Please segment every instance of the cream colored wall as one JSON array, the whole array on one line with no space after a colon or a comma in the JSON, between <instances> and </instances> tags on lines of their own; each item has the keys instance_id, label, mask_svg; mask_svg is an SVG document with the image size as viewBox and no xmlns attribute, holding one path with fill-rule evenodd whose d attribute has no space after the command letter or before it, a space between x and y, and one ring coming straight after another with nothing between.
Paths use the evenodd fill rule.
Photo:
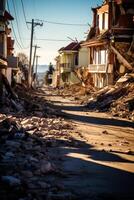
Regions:
<instances>
[{"instance_id":1,"label":"cream colored wall","mask_svg":"<svg viewBox=\"0 0 134 200\"><path fill-rule=\"evenodd\" d=\"M65 62L65 58L64 54L60 54L60 64L64 63Z\"/></svg>"},{"instance_id":2,"label":"cream colored wall","mask_svg":"<svg viewBox=\"0 0 134 200\"><path fill-rule=\"evenodd\" d=\"M99 16L99 28L101 32L102 29L102 13L100 13Z\"/></svg>"},{"instance_id":3,"label":"cream colored wall","mask_svg":"<svg viewBox=\"0 0 134 200\"><path fill-rule=\"evenodd\" d=\"M73 65L74 61L74 54L72 53L62 53L60 56L60 64L67 63L69 63Z\"/></svg>"},{"instance_id":4,"label":"cream colored wall","mask_svg":"<svg viewBox=\"0 0 134 200\"><path fill-rule=\"evenodd\" d=\"M89 59L88 58L89 54L88 56L89 52L88 49L84 47L82 47L79 51L78 59L78 63L79 67L84 66L88 66L88 61Z\"/></svg>"},{"instance_id":5,"label":"cream colored wall","mask_svg":"<svg viewBox=\"0 0 134 200\"><path fill-rule=\"evenodd\" d=\"M102 18L103 13L100 13L99 16L99 28L101 32L102 32L108 29L108 13L105 13L105 20L104 25L104 29L102 29L103 17Z\"/></svg>"},{"instance_id":6,"label":"cream colored wall","mask_svg":"<svg viewBox=\"0 0 134 200\"><path fill-rule=\"evenodd\" d=\"M105 13L105 29L108 29L108 13Z\"/></svg>"}]
</instances>

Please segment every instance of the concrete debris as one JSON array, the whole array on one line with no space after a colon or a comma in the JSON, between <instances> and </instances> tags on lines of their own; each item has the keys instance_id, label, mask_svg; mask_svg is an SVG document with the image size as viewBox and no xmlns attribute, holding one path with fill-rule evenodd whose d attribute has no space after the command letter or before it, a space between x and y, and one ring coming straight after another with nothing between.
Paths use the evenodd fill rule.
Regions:
<instances>
[{"instance_id":1,"label":"concrete debris","mask_svg":"<svg viewBox=\"0 0 134 200\"><path fill-rule=\"evenodd\" d=\"M118 80L115 85L111 86L106 86L103 88L99 90L95 88L94 88L92 84L88 84L87 86L82 86L82 84L69 85L59 90L58 90L61 95L66 96L70 96L74 98L74 99L78 101L78 103L86 105L86 108L91 109L89 110L104 112L109 112L114 116L115 116L128 119L134 121L134 74L132 73L127 73Z\"/></svg>"},{"instance_id":2,"label":"concrete debris","mask_svg":"<svg viewBox=\"0 0 134 200\"><path fill-rule=\"evenodd\" d=\"M51 180L51 175L60 171L59 167L54 163L52 158L48 153L48 149L56 146L57 141L62 138L65 142L68 137L69 139L69 131L73 129L69 122L65 122L64 119L55 115L59 112L50 107L48 103L41 99L36 97L36 92L32 94L27 92L24 94L22 89L19 93L19 99L24 102L23 113L17 112L17 110L11 109L8 110L8 114L3 108L3 113L0 113L0 199L34 199L34 195L39 196L39 191L46 195L46 192L53 190L53 180Z\"/></svg>"},{"instance_id":3,"label":"concrete debris","mask_svg":"<svg viewBox=\"0 0 134 200\"><path fill-rule=\"evenodd\" d=\"M17 178L13 176L2 176L1 178L2 182L8 184L10 186L20 186L21 185L21 181Z\"/></svg>"},{"instance_id":4,"label":"concrete debris","mask_svg":"<svg viewBox=\"0 0 134 200\"><path fill-rule=\"evenodd\" d=\"M87 85L78 84L75 84L71 85L67 85L63 87L65 88L60 88L58 91L59 94L65 96L63 95L71 96L75 97L75 100L77 100L81 99L81 97L88 95L94 92L95 90L96 92L96 88L95 88L91 85L89 85L85 86Z\"/></svg>"},{"instance_id":5,"label":"concrete debris","mask_svg":"<svg viewBox=\"0 0 134 200\"><path fill-rule=\"evenodd\" d=\"M41 163L40 169L43 174L50 172L54 170L52 164L49 162L45 160L42 160Z\"/></svg>"},{"instance_id":6,"label":"concrete debris","mask_svg":"<svg viewBox=\"0 0 134 200\"><path fill-rule=\"evenodd\" d=\"M126 60L130 63L131 63L132 67L134 67L134 56L133 51L130 50L130 43L124 42L116 42L115 45L115 47Z\"/></svg>"},{"instance_id":7,"label":"concrete debris","mask_svg":"<svg viewBox=\"0 0 134 200\"><path fill-rule=\"evenodd\" d=\"M107 130L103 130L105 131L102 131L102 133L107 135L108 134L109 134Z\"/></svg>"},{"instance_id":8,"label":"concrete debris","mask_svg":"<svg viewBox=\"0 0 134 200\"><path fill-rule=\"evenodd\" d=\"M107 86L104 88L92 94L92 97L88 100L87 107L91 110L97 110L102 112L109 111L114 116L116 116L129 119L130 120L134 121L134 83L134 78L131 74L128 76L126 76L121 79L123 80L122 84L119 84L120 80L116 82L118 83L113 86Z\"/></svg>"},{"instance_id":9,"label":"concrete debris","mask_svg":"<svg viewBox=\"0 0 134 200\"><path fill-rule=\"evenodd\" d=\"M68 132L70 130L70 126L60 118L52 119L54 118L47 118L33 117L29 118L17 117L12 117L5 119L5 116L3 114L3 122L2 119L2 114L0 114L0 120L1 118L0 127L0 186L2 186L0 190L0 199L7 199L7 193L11 190L10 187L14 187L11 192L9 199L11 199L13 194L16 194L14 198L17 196L18 199L31 192L31 189L34 193L38 192L39 187L43 193L43 189L51 191L52 186L51 179L46 181L45 176L50 176L58 171L60 171L57 166L53 163L53 158L49 156L47 148L52 148L51 147L55 146L56 140L52 139L54 135L56 139L69 137ZM34 125L36 124L37 128L34 133L27 130L27 126ZM20 193L18 194L16 193L16 189ZM39 125L41 129L38 130Z\"/></svg>"}]
</instances>

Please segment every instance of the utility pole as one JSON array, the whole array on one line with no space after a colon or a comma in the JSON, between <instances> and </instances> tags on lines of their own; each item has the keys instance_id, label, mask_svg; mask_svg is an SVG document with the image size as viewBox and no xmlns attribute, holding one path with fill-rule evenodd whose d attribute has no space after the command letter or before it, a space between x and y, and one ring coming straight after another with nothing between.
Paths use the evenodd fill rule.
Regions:
<instances>
[{"instance_id":1,"label":"utility pole","mask_svg":"<svg viewBox=\"0 0 134 200\"><path fill-rule=\"evenodd\" d=\"M41 56L36 56L36 70L35 68L36 78L37 76L37 72L38 62L38 58Z\"/></svg>"},{"instance_id":2,"label":"utility pole","mask_svg":"<svg viewBox=\"0 0 134 200\"><path fill-rule=\"evenodd\" d=\"M31 88L32 82L32 54L33 40L34 28L37 26L43 26L43 23L35 22L33 18L32 21L33 22L26 22L30 24L31 24L31 34L30 49L29 63L29 67L28 80L28 87Z\"/></svg>"},{"instance_id":3,"label":"utility pole","mask_svg":"<svg viewBox=\"0 0 134 200\"><path fill-rule=\"evenodd\" d=\"M36 45L32 47L35 47L33 60L32 69L32 74L34 72L34 68L35 60L36 56L37 48L41 48L39 46Z\"/></svg>"},{"instance_id":4,"label":"utility pole","mask_svg":"<svg viewBox=\"0 0 134 200\"><path fill-rule=\"evenodd\" d=\"M35 74L35 78L37 84L37 74L38 62L38 58L41 56L36 56L36 65Z\"/></svg>"}]
</instances>

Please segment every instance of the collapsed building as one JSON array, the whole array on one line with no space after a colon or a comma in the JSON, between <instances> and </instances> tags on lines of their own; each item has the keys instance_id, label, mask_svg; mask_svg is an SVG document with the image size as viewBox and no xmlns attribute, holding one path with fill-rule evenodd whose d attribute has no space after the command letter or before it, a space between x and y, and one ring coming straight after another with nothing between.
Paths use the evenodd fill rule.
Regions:
<instances>
[{"instance_id":1,"label":"collapsed building","mask_svg":"<svg viewBox=\"0 0 134 200\"><path fill-rule=\"evenodd\" d=\"M73 42L59 50L59 56L56 57L56 68L53 79L55 80L54 86L60 86L65 83L72 84L78 83L76 82L83 83L84 78L86 80L85 85L90 84L97 88L102 88L108 85L112 85L123 75L127 73L133 72L134 66L134 7L133 0L105 0L102 5L92 9L93 15L93 21L89 31L87 37L86 41L78 43L79 42ZM83 75L87 73L87 76ZM88 82L87 79L91 79Z\"/></svg>"},{"instance_id":2,"label":"collapsed building","mask_svg":"<svg viewBox=\"0 0 134 200\"><path fill-rule=\"evenodd\" d=\"M87 39L84 43L80 44L84 47L87 47L89 52L88 57L88 68L93 78L94 86L101 88L107 85L114 84L118 78L126 73L132 72L134 68L134 55L133 51L134 47L134 5L133 0L106 0L102 5L92 9L93 13L93 22L88 34Z\"/></svg>"}]
</instances>

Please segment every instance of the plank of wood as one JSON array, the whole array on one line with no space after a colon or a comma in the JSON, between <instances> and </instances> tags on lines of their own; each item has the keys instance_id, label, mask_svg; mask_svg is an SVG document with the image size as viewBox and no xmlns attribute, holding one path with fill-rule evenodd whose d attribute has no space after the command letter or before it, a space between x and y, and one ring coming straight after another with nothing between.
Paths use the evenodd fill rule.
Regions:
<instances>
[{"instance_id":1,"label":"plank of wood","mask_svg":"<svg viewBox=\"0 0 134 200\"><path fill-rule=\"evenodd\" d=\"M116 48L111 45L112 46L110 46L113 51L117 56L117 58L120 60L121 64L122 62L123 64L127 69L132 70L133 70L133 68L129 62L122 56Z\"/></svg>"}]
</instances>

